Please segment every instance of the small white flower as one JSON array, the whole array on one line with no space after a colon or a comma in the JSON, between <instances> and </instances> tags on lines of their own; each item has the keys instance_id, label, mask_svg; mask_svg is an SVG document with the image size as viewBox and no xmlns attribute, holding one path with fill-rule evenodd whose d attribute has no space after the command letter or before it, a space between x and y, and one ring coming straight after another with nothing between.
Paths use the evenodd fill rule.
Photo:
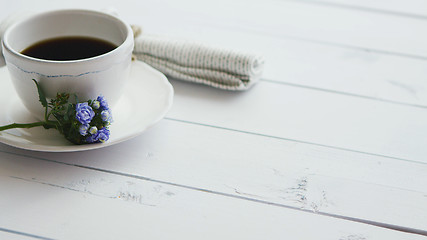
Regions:
<instances>
[{"instance_id":1,"label":"small white flower","mask_svg":"<svg viewBox=\"0 0 427 240\"><path fill-rule=\"evenodd\" d=\"M92 107L92 108L97 109L101 108L100 107L100 102L96 100L94 102L93 100Z\"/></svg>"},{"instance_id":2,"label":"small white flower","mask_svg":"<svg viewBox=\"0 0 427 240\"><path fill-rule=\"evenodd\" d=\"M96 126L94 126L89 129L89 133L93 135L93 134L97 133L98 130Z\"/></svg>"}]
</instances>

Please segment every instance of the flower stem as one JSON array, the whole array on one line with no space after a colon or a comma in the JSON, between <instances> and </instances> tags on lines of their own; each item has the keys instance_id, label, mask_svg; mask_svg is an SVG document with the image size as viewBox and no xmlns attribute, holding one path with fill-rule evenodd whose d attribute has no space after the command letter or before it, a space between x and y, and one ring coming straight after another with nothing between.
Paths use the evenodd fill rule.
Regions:
<instances>
[{"instance_id":1,"label":"flower stem","mask_svg":"<svg viewBox=\"0 0 427 240\"><path fill-rule=\"evenodd\" d=\"M47 128L54 127L56 126L52 123L47 122L45 121L41 121L43 122L25 123L26 124L15 123L3 126L0 126L0 131L2 131L14 128L31 128L41 126L43 126Z\"/></svg>"}]
</instances>

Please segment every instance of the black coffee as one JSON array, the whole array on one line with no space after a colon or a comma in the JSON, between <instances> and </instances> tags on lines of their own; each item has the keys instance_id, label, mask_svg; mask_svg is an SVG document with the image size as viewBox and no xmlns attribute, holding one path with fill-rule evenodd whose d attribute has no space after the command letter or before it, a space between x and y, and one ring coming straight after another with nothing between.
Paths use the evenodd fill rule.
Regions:
<instances>
[{"instance_id":1,"label":"black coffee","mask_svg":"<svg viewBox=\"0 0 427 240\"><path fill-rule=\"evenodd\" d=\"M73 36L68 37L62 37L49 39L38 42L21 51L22 54L39 59L52 60L64 61L69 60L75 60L93 57L106 53L116 48L117 46L111 43L101 39L89 37Z\"/></svg>"}]
</instances>

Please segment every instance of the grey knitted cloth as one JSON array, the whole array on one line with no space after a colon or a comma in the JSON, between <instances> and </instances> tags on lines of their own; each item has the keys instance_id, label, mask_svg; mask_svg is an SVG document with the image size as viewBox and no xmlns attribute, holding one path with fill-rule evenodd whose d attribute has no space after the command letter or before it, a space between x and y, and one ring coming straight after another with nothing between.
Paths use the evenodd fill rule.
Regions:
<instances>
[{"instance_id":1,"label":"grey knitted cloth","mask_svg":"<svg viewBox=\"0 0 427 240\"><path fill-rule=\"evenodd\" d=\"M205 44L197 42L168 38L164 36L155 36L142 34L136 37L135 42L134 54L137 59L145 62L167 75L177 79L199 83L227 90L246 90L260 79L264 65L264 58L258 55L241 52L229 49L225 49L209 46Z\"/></svg>"}]
</instances>

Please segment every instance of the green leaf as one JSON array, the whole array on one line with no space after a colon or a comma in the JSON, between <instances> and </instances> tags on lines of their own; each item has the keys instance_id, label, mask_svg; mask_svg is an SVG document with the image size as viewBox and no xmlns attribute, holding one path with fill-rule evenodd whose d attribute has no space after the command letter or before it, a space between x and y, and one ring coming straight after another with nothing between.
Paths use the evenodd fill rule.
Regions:
<instances>
[{"instance_id":1,"label":"green leaf","mask_svg":"<svg viewBox=\"0 0 427 240\"><path fill-rule=\"evenodd\" d=\"M75 98L75 102L76 104L80 102L79 101L78 98L76 94L73 94L73 95Z\"/></svg>"},{"instance_id":2,"label":"green leaf","mask_svg":"<svg viewBox=\"0 0 427 240\"><path fill-rule=\"evenodd\" d=\"M73 105L70 103L68 103L65 107L65 113L63 119L64 117L64 121L69 121L71 118L73 114L73 109L74 111Z\"/></svg>"},{"instance_id":3,"label":"green leaf","mask_svg":"<svg viewBox=\"0 0 427 240\"><path fill-rule=\"evenodd\" d=\"M40 101L43 107L47 108L48 103L47 102L46 98L41 88L38 83L35 79L32 79L35 83L37 87L39 97L39 101Z\"/></svg>"},{"instance_id":4,"label":"green leaf","mask_svg":"<svg viewBox=\"0 0 427 240\"><path fill-rule=\"evenodd\" d=\"M66 112L63 116L63 120L67 122L68 121L69 121L68 106L67 104L66 111Z\"/></svg>"}]
</instances>

